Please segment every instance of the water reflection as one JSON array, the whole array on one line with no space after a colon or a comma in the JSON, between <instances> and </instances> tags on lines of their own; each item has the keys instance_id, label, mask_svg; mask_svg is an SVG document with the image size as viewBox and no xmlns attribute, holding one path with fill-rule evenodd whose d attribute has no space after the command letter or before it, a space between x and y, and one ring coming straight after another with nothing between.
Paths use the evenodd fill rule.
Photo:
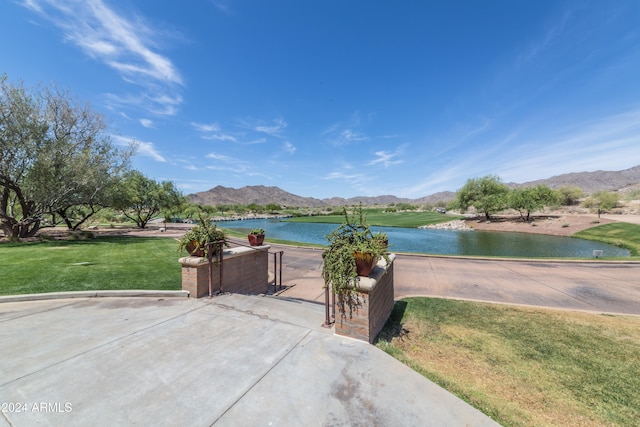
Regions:
<instances>
[{"instance_id":1,"label":"water reflection","mask_svg":"<svg viewBox=\"0 0 640 427\"><path fill-rule=\"evenodd\" d=\"M528 257L592 257L593 250L604 250L604 257L629 256L629 251L612 245L576 238L525 233L439 230L387 227L371 227L374 232L382 231L388 234L391 250L398 252L421 253L452 255L474 255ZM301 223L262 219L258 220L230 221L219 223L221 227L236 229L247 233L253 228L264 228L269 238L327 245L325 236L336 228L337 224Z\"/></svg>"}]
</instances>

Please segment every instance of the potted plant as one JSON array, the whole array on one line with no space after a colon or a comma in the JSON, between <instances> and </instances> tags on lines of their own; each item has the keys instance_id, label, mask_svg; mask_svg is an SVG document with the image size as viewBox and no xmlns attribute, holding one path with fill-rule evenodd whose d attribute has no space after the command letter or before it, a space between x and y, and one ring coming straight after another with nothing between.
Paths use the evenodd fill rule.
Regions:
<instances>
[{"instance_id":1,"label":"potted plant","mask_svg":"<svg viewBox=\"0 0 640 427\"><path fill-rule=\"evenodd\" d=\"M223 245L228 247L229 246L224 233L222 229L218 228L216 224L211 225L211 222L200 217L200 222L184 234L179 240L179 251L185 249L191 256L208 257L209 255L208 249L209 247L208 243L219 242Z\"/></svg>"},{"instance_id":2,"label":"potted plant","mask_svg":"<svg viewBox=\"0 0 640 427\"><path fill-rule=\"evenodd\" d=\"M350 316L360 303L358 296L358 287L361 276L368 276L379 260L383 258L390 264L390 259L387 252L388 246L386 234L382 233L373 234L362 211L361 204L351 216L344 207L345 222L326 237L330 244L322 253L323 261L322 272L326 287L330 287L337 296L338 306L343 318L348 311Z\"/></svg>"},{"instance_id":3,"label":"potted plant","mask_svg":"<svg viewBox=\"0 0 640 427\"><path fill-rule=\"evenodd\" d=\"M248 236L248 240L251 246L259 246L263 244L265 236L265 230L261 228L255 228L250 231L250 232Z\"/></svg>"}]
</instances>

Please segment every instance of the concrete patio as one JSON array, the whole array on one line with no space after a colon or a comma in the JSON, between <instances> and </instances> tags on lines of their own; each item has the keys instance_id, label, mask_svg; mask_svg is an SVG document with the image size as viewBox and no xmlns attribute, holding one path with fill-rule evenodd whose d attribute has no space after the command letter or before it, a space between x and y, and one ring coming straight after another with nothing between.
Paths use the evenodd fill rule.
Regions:
<instances>
[{"instance_id":1,"label":"concrete patio","mask_svg":"<svg viewBox=\"0 0 640 427\"><path fill-rule=\"evenodd\" d=\"M69 426L104 425L206 426L211 425L261 425L304 426L344 425L497 426L491 419L371 345L334 335L332 330L322 327L324 311L322 306L314 303L256 296L226 295L200 299L158 295L154 297L107 297L11 302L0 303L0 400L8 406L0 417L0 426L62 425Z\"/></svg>"}]
</instances>

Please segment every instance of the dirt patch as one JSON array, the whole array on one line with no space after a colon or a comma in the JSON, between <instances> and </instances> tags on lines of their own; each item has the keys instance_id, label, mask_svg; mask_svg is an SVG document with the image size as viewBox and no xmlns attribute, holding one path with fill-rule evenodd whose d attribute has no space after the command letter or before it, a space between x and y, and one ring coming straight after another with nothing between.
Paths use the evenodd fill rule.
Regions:
<instances>
[{"instance_id":1,"label":"dirt patch","mask_svg":"<svg viewBox=\"0 0 640 427\"><path fill-rule=\"evenodd\" d=\"M612 219L585 214L568 214L564 215L540 215L532 216L530 222L525 222L518 216L496 216L492 217L491 221L487 221L483 218L466 219L467 226L479 231L493 231L516 232L569 236L580 231L596 226L609 223L616 222Z\"/></svg>"}]
</instances>

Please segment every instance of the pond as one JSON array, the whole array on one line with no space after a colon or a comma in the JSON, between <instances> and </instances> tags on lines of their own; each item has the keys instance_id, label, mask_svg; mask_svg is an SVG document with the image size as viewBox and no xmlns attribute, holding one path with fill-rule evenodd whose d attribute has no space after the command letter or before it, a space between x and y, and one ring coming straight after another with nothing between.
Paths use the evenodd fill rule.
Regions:
<instances>
[{"instance_id":1,"label":"pond","mask_svg":"<svg viewBox=\"0 0 640 427\"><path fill-rule=\"evenodd\" d=\"M392 252L420 253L450 255L466 255L520 257L589 258L593 257L593 250L603 250L603 257L622 257L631 255L627 250L615 246L593 241L569 237L509 232L462 231L388 227L371 227L373 231L387 233ZM325 236L336 228L337 224L303 223L290 222L272 219L261 219L257 220L225 221L218 224L220 227L229 228L248 233L252 228L264 228L268 238L325 245L327 244Z\"/></svg>"}]
</instances>

